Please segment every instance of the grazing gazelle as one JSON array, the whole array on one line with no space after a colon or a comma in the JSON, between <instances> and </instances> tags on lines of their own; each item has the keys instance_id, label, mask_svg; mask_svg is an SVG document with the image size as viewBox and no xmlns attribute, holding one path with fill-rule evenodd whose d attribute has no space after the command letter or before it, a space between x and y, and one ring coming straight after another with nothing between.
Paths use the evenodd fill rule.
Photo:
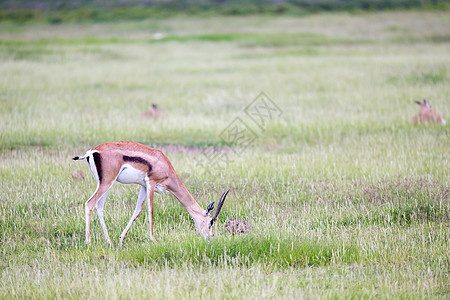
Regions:
<instances>
[{"instance_id":1,"label":"grazing gazelle","mask_svg":"<svg viewBox=\"0 0 450 300\"><path fill-rule=\"evenodd\" d=\"M419 105L420 105L420 109L419 114L415 115L412 119L412 123L415 124L426 124L435 123L446 124L446 121L442 118L440 114L433 110L432 110L430 105L428 101L424 99L423 98L423 102L418 101L414 101Z\"/></svg>"},{"instance_id":2,"label":"grazing gazelle","mask_svg":"<svg viewBox=\"0 0 450 300\"><path fill-rule=\"evenodd\" d=\"M215 201L209 204L206 210L202 209L183 184L166 156L160 151L138 143L125 141L102 144L86 152L84 156L72 158L76 160L86 159L90 169L98 184L97 189L85 204L86 230L86 243L90 244L90 222L92 211L95 206L107 242L112 245L103 217L103 209L109 190L115 181L127 184L135 183L141 185L140 192L133 215L119 238L121 245L132 224L139 214L143 206L144 200L148 198L148 206L151 240L156 243L153 231L153 201L154 191L161 193L166 190L170 191L186 209L193 219L198 230L204 238L211 238L213 234L213 226L228 193L223 193L215 213L211 217L210 212L214 209Z\"/></svg>"}]
</instances>

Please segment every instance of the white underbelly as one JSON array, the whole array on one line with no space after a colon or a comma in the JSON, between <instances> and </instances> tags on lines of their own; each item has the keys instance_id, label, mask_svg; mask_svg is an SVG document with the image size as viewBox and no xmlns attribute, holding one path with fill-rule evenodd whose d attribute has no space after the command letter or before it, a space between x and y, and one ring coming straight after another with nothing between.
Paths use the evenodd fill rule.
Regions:
<instances>
[{"instance_id":1,"label":"white underbelly","mask_svg":"<svg viewBox=\"0 0 450 300\"><path fill-rule=\"evenodd\" d=\"M129 184L134 184L132 183L139 184L145 186L145 181L146 173L138 169L134 168L130 165L125 164L122 168L116 180L120 182L120 183Z\"/></svg>"},{"instance_id":2,"label":"white underbelly","mask_svg":"<svg viewBox=\"0 0 450 300\"><path fill-rule=\"evenodd\" d=\"M145 177L146 179L146 173L140 170L135 168L130 165L126 164L122 168L116 180L121 183L126 184L139 184L143 186L146 186ZM157 184L154 188L154 190L158 193L162 193L166 190L164 188L161 184Z\"/></svg>"}]
</instances>

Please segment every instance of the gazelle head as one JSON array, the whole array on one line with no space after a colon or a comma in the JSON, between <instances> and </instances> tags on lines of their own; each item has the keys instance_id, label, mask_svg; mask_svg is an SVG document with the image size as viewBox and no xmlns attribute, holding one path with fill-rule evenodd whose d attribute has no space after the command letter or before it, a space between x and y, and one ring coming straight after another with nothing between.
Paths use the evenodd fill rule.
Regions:
<instances>
[{"instance_id":1,"label":"gazelle head","mask_svg":"<svg viewBox=\"0 0 450 300\"><path fill-rule=\"evenodd\" d=\"M229 192L229 190L225 192L224 192L221 197L218 204L217 208L213 215L209 214L214 210L215 202L216 201L214 201L208 205L204 213L205 217L206 217L205 221L201 224L197 224L198 228L200 232L203 237L208 239L213 237L213 226L219 214L225 200L225 199Z\"/></svg>"},{"instance_id":2,"label":"gazelle head","mask_svg":"<svg viewBox=\"0 0 450 300\"><path fill-rule=\"evenodd\" d=\"M421 106L421 110L427 110L431 109L430 103L426 100L424 98L422 102L420 101L415 101L415 103Z\"/></svg>"}]
</instances>

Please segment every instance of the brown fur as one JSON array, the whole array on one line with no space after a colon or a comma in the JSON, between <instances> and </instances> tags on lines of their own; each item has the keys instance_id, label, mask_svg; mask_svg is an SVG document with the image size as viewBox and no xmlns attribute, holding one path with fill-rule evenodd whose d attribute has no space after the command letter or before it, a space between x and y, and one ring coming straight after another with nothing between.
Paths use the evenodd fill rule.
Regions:
<instances>
[{"instance_id":1,"label":"brown fur","mask_svg":"<svg viewBox=\"0 0 450 300\"><path fill-rule=\"evenodd\" d=\"M146 118L157 118L161 116L162 114L162 112L158 106L159 105L153 104L151 109L148 110L143 113L142 116Z\"/></svg>"},{"instance_id":2,"label":"brown fur","mask_svg":"<svg viewBox=\"0 0 450 300\"><path fill-rule=\"evenodd\" d=\"M86 203L86 240L88 244L90 240L90 220L92 211L95 207L99 210L99 201L104 197L118 177L122 169L125 164L130 165L135 169L141 170L144 173L150 187L149 195L150 227L151 238L154 242L153 225L153 198L155 187L158 185L172 193L186 209L194 220L196 224L197 228L204 237L212 237L211 214L205 214L205 210L201 208L180 180L169 160L161 151L135 142L122 141L102 144L92 149L96 167L101 167L101 177L99 179L99 185L96 191ZM103 204L100 203L100 217L106 240L111 244L106 228L102 219ZM134 220L133 218L120 237L122 242L131 224ZM139 183L148 190L147 183ZM75 160L86 158L87 156L81 157L74 157Z\"/></svg>"},{"instance_id":3,"label":"brown fur","mask_svg":"<svg viewBox=\"0 0 450 300\"><path fill-rule=\"evenodd\" d=\"M420 104L420 109L419 113L412 118L412 123L416 125L419 124L429 124L436 123L445 124L445 120L442 118L440 114L433 110L432 111L430 105L424 98L423 102L417 101L416 102L419 106Z\"/></svg>"}]
</instances>

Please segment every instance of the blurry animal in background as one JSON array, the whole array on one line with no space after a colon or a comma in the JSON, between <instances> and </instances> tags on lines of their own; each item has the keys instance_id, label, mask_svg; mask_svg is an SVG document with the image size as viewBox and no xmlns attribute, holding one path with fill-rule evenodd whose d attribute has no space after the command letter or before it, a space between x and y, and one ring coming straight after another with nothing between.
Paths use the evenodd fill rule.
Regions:
<instances>
[{"instance_id":1,"label":"blurry animal in background","mask_svg":"<svg viewBox=\"0 0 450 300\"><path fill-rule=\"evenodd\" d=\"M446 121L442 118L440 114L435 111L431 110L431 106L430 106L429 102L424 99L423 98L423 102L417 101L416 102L419 106L420 104L420 109L419 113L412 118L412 123L415 124L430 124L435 123L446 124Z\"/></svg>"},{"instance_id":2,"label":"blurry animal in background","mask_svg":"<svg viewBox=\"0 0 450 300\"><path fill-rule=\"evenodd\" d=\"M74 170L71 175L73 179L84 179L84 174L82 170L76 169L78 170Z\"/></svg>"},{"instance_id":3,"label":"blurry animal in background","mask_svg":"<svg viewBox=\"0 0 450 300\"><path fill-rule=\"evenodd\" d=\"M149 110L145 111L142 115L143 117L150 118L157 118L161 116L162 115L162 111L160 109L157 104L152 104L152 108Z\"/></svg>"},{"instance_id":4,"label":"blurry animal in background","mask_svg":"<svg viewBox=\"0 0 450 300\"><path fill-rule=\"evenodd\" d=\"M249 232L251 228L251 225L247 222L243 220L235 219L227 219L225 225L225 230L233 235L238 234L245 234Z\"/></svg>"}]
</instances>

